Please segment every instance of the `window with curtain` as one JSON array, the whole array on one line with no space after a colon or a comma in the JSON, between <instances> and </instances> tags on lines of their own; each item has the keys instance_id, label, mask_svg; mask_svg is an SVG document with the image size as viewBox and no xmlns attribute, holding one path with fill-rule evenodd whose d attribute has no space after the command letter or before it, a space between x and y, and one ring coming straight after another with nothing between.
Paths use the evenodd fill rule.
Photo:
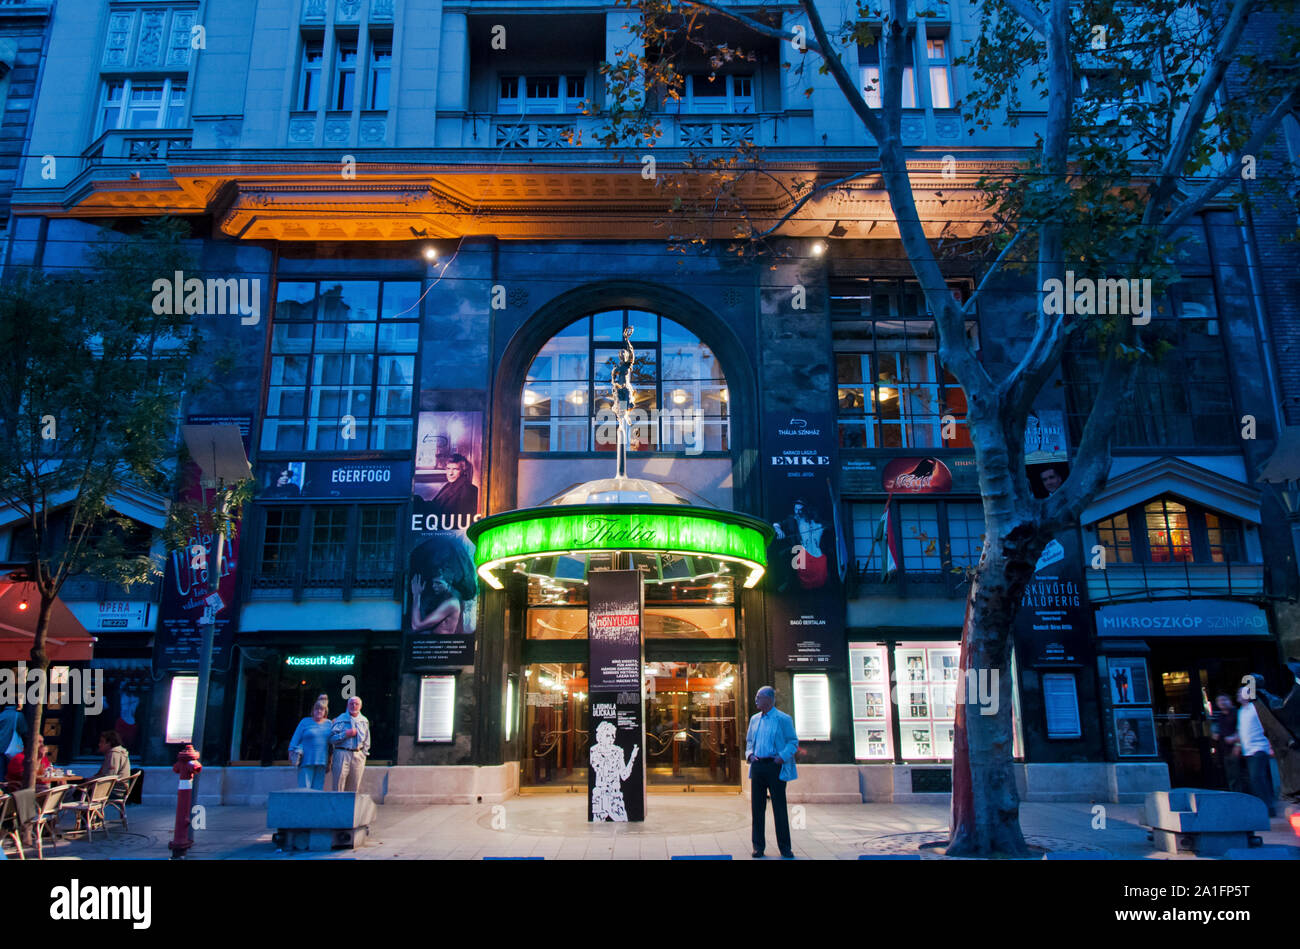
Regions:
<instances>
[{"instance_id":1,"label":"window with curtain","mask_svg":"<svg viewBox=\"0 0 1300 949\"><path fill-rule=\"evenodd\" d=\"M859 46L860 84L865 101L872 108L881 108L883 100L883 93L881 61L881 44L880 31L874 31L875 40L872 44ZM902 80L901 107L907 109L918 108L913 65L914 57L912 49L914 38L910 33L904 42Z\"/></svg>"}]
</instances>

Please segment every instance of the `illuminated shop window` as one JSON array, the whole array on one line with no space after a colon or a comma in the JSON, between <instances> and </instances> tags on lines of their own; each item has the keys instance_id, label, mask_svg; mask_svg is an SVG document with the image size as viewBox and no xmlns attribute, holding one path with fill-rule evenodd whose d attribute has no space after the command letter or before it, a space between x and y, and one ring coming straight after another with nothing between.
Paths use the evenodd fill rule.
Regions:
<instances>
[{"instance_id":1,"label":"illuminated shop window","mask_svg":"<svg viewBox=\"0 0 1300 949\"><path fill-rule=\"evenodd\" d=\"M1242 523L1236 519L1172 497L1162 497L1098 521L1094 527L1098 543L1105 547L1107 563L1126 563L1143 562L1156 564L1205 563L1242 563L1247 561ZM1141 524L1141 529L1130 530L1130 524Z\"/></svg>"},{"instance_id":2,"label":"illuminated shop window","mask_svg":"<svg viewBox=\"0 0 1300 949\"><path fill-rule=\"evenodd\" d=\"M631 326L635 360L630 378L635 392L629 430L630 451L713 452L730 450L729 395L726 380L712 350L686 328L657 314L635 310L610 310L576 320L546 343L530 365L521 399L521 449L526 452L614 452L618 440L610 386L611 371L618 365L624 329Z\"/></svg>"}]
</instances>

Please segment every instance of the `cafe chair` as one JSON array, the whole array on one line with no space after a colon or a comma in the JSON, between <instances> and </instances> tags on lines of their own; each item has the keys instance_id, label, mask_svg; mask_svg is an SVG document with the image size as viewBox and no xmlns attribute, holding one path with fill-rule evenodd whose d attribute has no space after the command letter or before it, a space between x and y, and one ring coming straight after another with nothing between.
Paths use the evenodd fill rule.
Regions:
<instances>
[{"instance_id":1,"label":"cafe chair","mask_svg":"<svg viewBox=\"0 0 1300 949\"><path fill-rule=\"evenodd\" d=\"M116 818L105 818L106 822L118 823L122 825L123 830L128 830L127 809L128 803L142 777L142 770L136 770L127 777L116 779L115 785L108 799L105 803L105 813L108 808L115 808L120 816Z\"/></svg>"},{"instance_id":2,"label":"cafe chair","mask_svg":"<svg viewBox=\"0 0 1300 949\"><path fill-rule=\"evenodd\" d=\"M26 860L21 840L17 806L14 796L6 793L0 801L0 847L4 841L12 842L19 859Z\"/></svg>"},{"instance_id":3,"label":"cafe chair","mask_svg":"<svg viewBox=\"0 0 1300 949\"><path fill-rule=\"evenodd\" d=\"M76 821L75 827L64 835L84 832L88 840L93 840L93 830L97 822L107 835L108 831L104 811L110 795L118 779L111 776L107 776L85 782L81 787L83 794L80 800L62 804L61 811L75 815Z\"/></svg>"},{"instance_id":4,"label":"cafe chair","mask_svg":"<svg viewBox=\"0 0 1300 949\"><path fill-rule=\"evenodd\" d=\"M35 815L27 826L32 830L38 858L43 860L42 837L48 827L52 847L56 846L56 828L64 796L68 789L67 785L60 785L35 793Z\"/></svg>"}]
</instances>

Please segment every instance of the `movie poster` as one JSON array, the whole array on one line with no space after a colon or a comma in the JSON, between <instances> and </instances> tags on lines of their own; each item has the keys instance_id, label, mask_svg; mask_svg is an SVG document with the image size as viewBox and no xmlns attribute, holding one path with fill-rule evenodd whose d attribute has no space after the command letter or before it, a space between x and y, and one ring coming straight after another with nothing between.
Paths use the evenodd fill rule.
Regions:
<instances>
[{"instance_id":1,"label":"movie poster","mask_svg":"<svg viewBox=\"0 0 1300 949\"><path fill-rule=\"evenodd\" d=\"M409 669L418 670L473 665L479 601L477 577L473 560L473 549L465 530L482 515L482 412L421 411L418 418L416 459L412 481L412 539L405 603L406 664Z\"/></svg>"},{"instance_id":2,"label":"movie poster","mask_svg":"<svg viewBox=\"0 0 1300 949\"><path fill-rule=\"evenodd\" d=\"M1013 623L1019 653L1031 665L1074 664L1088 661L1083 598L1084 559L1077 532L1072 528L1057 533L1045 547L1025 588ZM1045 498L1059 489L1069 474L1069 465L1063 461L1039 461L1025 467L1036 497Z\"/></svg>"},{"instance_id":3,"label":"movie poster","mask_svg":"<svg viewBox=\"0 0 1300 949\"><path fill-rule=\"evenodd\" d=\"M202 649L202 627L209 609L215 607L215 626L211 668L222 671L229 667L240 608L240 587L237 575L241 530L237 530L224 546L222 569L217 585L218 600L208 604L209 569L215 568L216 538L214 532L196 525L186 541L185 549L168 551L159 606L159 617L154 642L153 664L156 675L168 670L197 670L200 665ZM238 425L247 453L252 416L219 416L195 415L187 417L186 425ZM184 487L180 493L180 501L193 502L202 500L199 466L188 461ZM197 545L204 547L206 568L197 565L189 550Z\"/></svg>"},{"instance_id":4,"label":"movie poster","mask_svg":"<svg viewBox=\"0 0 1300 949\"><path fill-rule=\"evenodd\" d=\"M776 534L768 553L767 598L776 666L802 669L840 664L844 648L844 607L840 591L842 586L843 534L832 489L835 426L829 413L803 418L784 413L769 413L765 434L765 475L769 517Z\"/></svg>"},{"instance_id":5,"label":"movie poster","mask_svg":"<svg viewBox=\"0 0 1300 949\"><path fill-rule=\"evenodd\" d=\"M631 822L645 820L644 720L643 701L643 590L641 574L635 570L593 571L589 585L589 767L588 771L589 821Z\"/></svg>"}]
</instances>

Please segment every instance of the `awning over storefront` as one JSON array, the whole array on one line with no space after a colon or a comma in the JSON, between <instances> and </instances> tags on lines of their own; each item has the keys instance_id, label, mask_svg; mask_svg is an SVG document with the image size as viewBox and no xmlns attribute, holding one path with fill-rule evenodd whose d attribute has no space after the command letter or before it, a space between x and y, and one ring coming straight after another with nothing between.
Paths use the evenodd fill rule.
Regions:
<instances>
[{"instance_id":1,"label":"awning over storefront","mask_svg":"<svg viewBox=\"0 0 1300 949\"><path fill-rule=\"evenodd\" d=\"M35 637L35 629L39 608L40 596L35 584L31 582L16 581L5 578L0 580L0 663L16 663L29 661ZM52 663L64 663L91 660L95 640L61 600L56 599L51 609L46 642L47 652Z\"/></svg>"}]
</instances>

